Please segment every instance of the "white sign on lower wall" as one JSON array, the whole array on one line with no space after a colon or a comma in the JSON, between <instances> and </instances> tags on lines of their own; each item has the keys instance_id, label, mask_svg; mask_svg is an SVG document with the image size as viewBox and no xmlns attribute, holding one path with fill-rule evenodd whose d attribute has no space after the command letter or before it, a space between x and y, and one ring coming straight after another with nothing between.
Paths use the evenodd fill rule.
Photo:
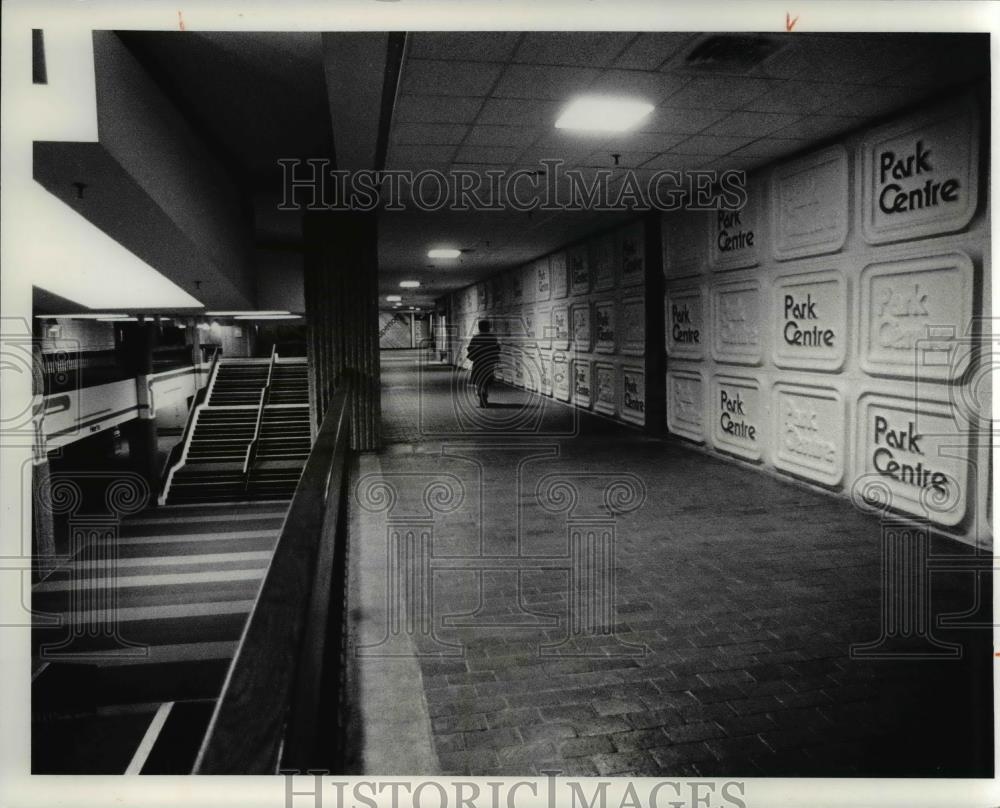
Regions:
<instances>
[{"instance_id":1,"label":"white sign on lower wall","mask_svg":"<svg viewBox=\"0 0 1000 808\"><path fill-rule=\"evenodd\" d=\"M716 448L751 461L759 461L762 456L762 447L764 443L764 411L759 382L754 378L731 376L714 376L712 388L713 400L709 412L713 422L713 440Z\"/></svg>"},{"instance_id":2,"label":"white sign on lower wall","mask_svg":"<svg viewBox=\"0 0 1000 808\"><path fill-rule=\"evenodd\" d=\"M716 361L750 365L758 365L761 360L761 325L760 282L754 278L715 285L712 290L712 329L713 333L712 350L713 357Z\"/></svg>"},{"instance_id":3,"label":"white sign on lower wall","mask_svg":"<svg viewBox=\"0 0 1000 808\"><path fill-rule=\"evenodd\" d=\"M622 331L621 352L628 355L643 356L645 349L645 302L643 298L630 298L622 302L621 333Z\"/></svg>"},{"instance_id":4,"label":"white sign on lower wall","mask_svg":"<svg viewBox=\"0 0 1000 808\"><path fill-rule=\"evenodd\" d=\"M577 358L572 361L573 399L574 404L581 407L590 408L593 399L592 384L592 364L590 360Z\"/></svg>"},{"instance_id":5,"label":"white sign on lower wall","mask_svg":"<svg viewBox=\"0 0 1000 808\"><path fill-rule=\"evenodd\" d=\"M842 482L844 472L845 422L845 407L839 391L829 387L778 382L774 387L773 411L775 416L774 433L777 438L773 460L776 467L788 473L822 485L837 486Z\"/></svg>"},{"instance_id":6,"label":"white sign on lower wall","mask_svg":"<svg viewBox=\"0 0 1000 808\"><path fill-rule=\"evenodd\" d=\"M704 358L704 344L706 337L705 331L703 294L700 286L667 290L665 301L666 348L669 356L677 358L699 360Z\"/></svg>"},{"instance_id":7,"label":"white sign on lower wall","mask_svg":"<svg viewBox=\"0 0 1000 808\"><path fill-rule=\"evenodd\" d=\"M968 494L968 438L957 430L949 405L898 396L866 393L858 401L858 445L854 489L856 493L866 492L879 502L885 502L884 492L888 491L890 507L912 515L928 519L942 526L955 526L964 518Z\"/></svg>"},{"instance_id":8,"label":"white sign on lower wall","mask_svg":"<svg viewBox=\"0 0 1000 808\"><path fill-rule=\"evenodd\" d=\"M594 403L594 409L599 412L610 415L615 415L617 406L616 369L612 364L601 362L594 364L594 374L596 393Z\"/></svg>"},{"instance_id":9,"label":"white sign on lower wall","mask_svg":"<svg viewBox=\"0 0 1000 808\"><path fill-rule=\"evenodd\" d=\"M622 381L621 388L622 392L620 414L624 420L641 425L645 424L645 378L643 369L630 366L622 366Z\"/></svg>"},{"instance_id":10,"label":"white sign on lower wall","mask_svg":"<svg viewBox=\"0 0 1000 808\"><path fill-rule=\"evenodd\" d=\"M539 374L540 378L539 387L539 392L546 396L553 396L552 369L552 355L550 350L541 350L539 353Z\"/></svg>"},{"instance_id":11,"label":"white sign on lower wall","mask_svg":"<svg viewBox=\"0 0 1000 808\"><path fill-rule=\"evenodd\" d=\"M772 295L772 317L778 328L774 336L773 361L779 367L809 370L838 371L843 365L846 354L847 330L847 291L846 282L840 272L832 269L784 274L775 279Z\"/></svg>"},{"instance_id":12,"label":"white sign on lower wall","mask_svg":"<svg viewBox=\"0 0 1000 808\"><path fill-rule=\"evenodd\" d=\"M704 420L704 382L701 372L693 370L670 369L667 373L667 423L669 431L700 443L705 441Z\"/></svg>"},{"instance_id":13,"label":"white sign on lower wall","mask_svg":"<svg viewBox=\"0 0 1000 808\"><path fill-rule=\"evenodd\" d=\"M866 266L861 275L861 366L867 373L884 376L945 381L959 379L968 366L969 352L963 339L971 322L973 299L973 264L965 253L954 252L940 255L887 262Z\"/></svg>"},{"instance_id":14,"label":"white sign on lower wall","mask_svg":"<svg viewBox=\"0 0 1000 808\"><path fill-rule=\"evenodd\" d=\"M552 388L554 397L565 402L570 401L572 388L570 374L570 363L568 354L564 351L553 351L551 361L551 372Z\"/></svg>"}]
</instances>

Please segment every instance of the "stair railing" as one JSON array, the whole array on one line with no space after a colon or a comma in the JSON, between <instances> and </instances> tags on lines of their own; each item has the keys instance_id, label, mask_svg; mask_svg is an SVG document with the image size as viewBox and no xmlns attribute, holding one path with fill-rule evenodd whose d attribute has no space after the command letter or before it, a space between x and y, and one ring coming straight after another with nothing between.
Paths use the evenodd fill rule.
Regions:
<instances>
[{"instance_id":1,"label":"stair railing","mask_svg":"<svg viewBox=\"0 0 1000 808\"><path fill-rule=\"evenodd\" d=\"M180 440L170 450L164 464L160 479L160 494L158 500L159 505L165 504L171 480L176 469L183 465L186 458L185 450L190 440L199 411L208 399L209 393L219 366L218 360L222 352L220 347L214 351L208 374L208 382L195 393Z\"/></svg>"},{"instance_id":2,"label":"stair railing","mask_svg":"<svg viewBox=\"0 0 1000 808\"><path fill-rule=\"evenodd\" d=\"M257 419L252 439L248 445L243 466L244 490L249 486L250 470L256 458L266 404L270 394L273 372L277 357L277 345L273 345L265 384L260 393Z\"/></svg>"}]
</instances>

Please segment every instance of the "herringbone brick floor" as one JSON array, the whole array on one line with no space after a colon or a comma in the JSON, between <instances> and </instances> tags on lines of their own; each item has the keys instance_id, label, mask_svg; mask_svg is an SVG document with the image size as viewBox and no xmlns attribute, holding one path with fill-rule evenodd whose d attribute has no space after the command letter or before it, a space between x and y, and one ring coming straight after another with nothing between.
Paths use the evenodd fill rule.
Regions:
<instances>
[{"instance_id":1,"label":"herringbone brick floor","mask_svg":"<svg viewBox=\"0 0 1000 808\"><path fill-rule=\"evenodd\" d=\"M960 644L962 659L854 659L850 646L880 638L881 522L841 500L589 415L579 420L564 406L547 402L536 420L512 430L508 422L479 421L463 410L464 381L450 369L397 362L383 367L383 415L388 445L380 459L385 479L398 495L388 519L415 517L433 507L433 637L413 631L438 760L445 774L526 775L558 770L566 775L789 776L992 776L992 648L989 629L934 628L936 640ZM580 615L567 570L569 522L614 520L614 609L610 615L590 615L605 631L591 638L573 632L572 615ZM934 617L975 609L975 574L966 572L933 573L931 599ZM645 485L645 502L631 513L611 513L603 494L609 482L633 476ZM542 508L539 491L555 479L566 481L576 498L572 516ZM491 396L505 418L532 397L509 388ZM462 490L459 505L424 494L434 479ZM969 556L971 548L935 538L931 552ZM989 575L982 575L980 597L990 604Z\"/></svg>"}]
</instances>

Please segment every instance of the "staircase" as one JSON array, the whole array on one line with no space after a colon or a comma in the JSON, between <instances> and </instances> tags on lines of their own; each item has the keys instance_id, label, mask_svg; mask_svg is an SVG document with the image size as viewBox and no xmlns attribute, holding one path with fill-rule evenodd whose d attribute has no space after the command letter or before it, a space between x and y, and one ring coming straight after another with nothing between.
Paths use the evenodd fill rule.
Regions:
<instances>
[{"instance_id":1,"label":"staircase","mask_svg":"<svg viewBox=\"0 0 1000 808\"><path fill-rule=\"evenodd\" d=\"M267 381L269 367L269 363L236 361L223 360L218 369L217 375L214 380L207 404L211 407L251 406L255 407L258 405L260 394Z\"/></svg>"},{"instance_id":2,"label":"staircase","mask_svg":"<svg viewBox=\"0 0 1000 808\"><path fill-rule=\"evenodd\" d=\"M188 439L178 464L169 474L161 500L163 504L206 503L291 498L311 448L308 367L303 360L278 361L276 356L270 360L222 360L211 380L205 405L196 408Z\"/></svg>"},{"instance_id":3,"label":"staircase","mask_svg":"<svg viewBox=\"0 0 1000 808\"><path fill-rule=\"evenodd\" d=\"M278 499L291 498L311 448L311 432L308 405L267 406L262 420L256 460L248 475L247 496L256 499Z\"/></svg>"},{"instance_id":4,"label":"staircase","mask_svg":"<svg viewBox=\"0 0 1000 808\"><path fill-rule=\"evenodd\" d=\"M308 367L306 363L279 363L274 366L271 384L271 390L268 402L271 405L287 404L308 405L309 401Z\"/></svg>"},{"instance_id":5,"label":"staircase","mask_svg":"<svg viewBox=\"0 0 1000 808\"><path fill-rule=\"evenodd\" d=\"M190 774L215 703L272 555L287 505L244 503L231 506L172 506L156 508L123 521L113 532L93 537L61 567L31 589L31 604L35 625L32 632L32 772L36 774ZM60 617L60 625L52 625L51 615Z\"/></svg>"}]
</instances>

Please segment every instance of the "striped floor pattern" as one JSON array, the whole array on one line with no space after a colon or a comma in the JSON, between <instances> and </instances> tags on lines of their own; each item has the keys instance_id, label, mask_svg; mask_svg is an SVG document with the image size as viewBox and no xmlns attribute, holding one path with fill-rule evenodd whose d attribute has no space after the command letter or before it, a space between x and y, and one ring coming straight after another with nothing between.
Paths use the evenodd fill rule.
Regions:
<instances>
[{"instance_id":1,"label":"striped floor pattern","mask_svg":"<svg viewBox=\"0 0 1000 808\"><path fill-rule=\"evenodd\" d=\"M93 532L61 567L31 589L33 615L32 769L34 773L130 773L165 774L189 771L221 685L273 552L288 503L237 503L159 507L125 521L114 531Z\"/></svg>"}]
</instances>

